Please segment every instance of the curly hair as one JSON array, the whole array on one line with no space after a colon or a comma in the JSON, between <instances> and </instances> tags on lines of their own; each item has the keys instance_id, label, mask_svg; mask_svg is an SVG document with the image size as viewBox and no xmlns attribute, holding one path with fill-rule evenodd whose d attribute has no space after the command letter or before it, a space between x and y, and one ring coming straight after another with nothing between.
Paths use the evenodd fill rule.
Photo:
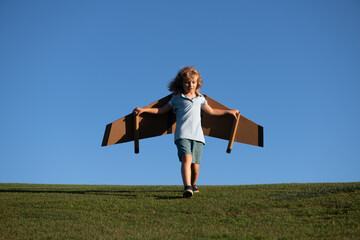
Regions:
<instances>
[{"instance_id":1,"label":"curly hair","mask_svg":"<svg viewBox=\"0 0 360 240\"><path fill-rule=\"evenodd\" d=\"M178 72L175 78L170 82L168 86L168 90L176 95L177 95L184 92L183 85L184 80L190 80L196 78L197 78L197 83L196 94L199 94L199 91L202 86L202 79L200 73L192 66L188 66L190 67L184 67L180 70Z\"/></svg>"}]
</instances>

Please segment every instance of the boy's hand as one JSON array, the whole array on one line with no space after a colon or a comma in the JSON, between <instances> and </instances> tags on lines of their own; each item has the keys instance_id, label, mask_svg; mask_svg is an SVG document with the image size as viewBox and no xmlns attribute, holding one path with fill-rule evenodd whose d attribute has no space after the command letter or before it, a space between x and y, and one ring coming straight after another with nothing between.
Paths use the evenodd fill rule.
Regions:
<instances>
[{"instance_id":1,"label":"boy's hand","mask_svg":"<svg viewBox=\"0 0 360 240\"><path fill-rule=\"evenodd\" d=\"M237 119L240 114L240 112L236 109L231 109L233 110L229 110L229 113L235 117Z\"/></svg>"},{"instance_id":2,"label":"boy's hand","mask_svg":"<svg viewBox=\"0 0 360 240\"><path fill-rule=\"evenodd\" d=\"M143 108L139 107L136 108L132 111L138 116L142 113L144 112Z\"/></svg>"}]
</instances>

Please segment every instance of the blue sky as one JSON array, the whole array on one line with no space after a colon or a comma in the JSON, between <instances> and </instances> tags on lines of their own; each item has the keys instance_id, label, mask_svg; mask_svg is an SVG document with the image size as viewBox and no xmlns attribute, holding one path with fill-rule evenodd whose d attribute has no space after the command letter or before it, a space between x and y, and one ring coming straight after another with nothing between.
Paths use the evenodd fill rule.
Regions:
<instances>
[{"instance_id":1,"label":"blue sky","mask_svg":"<svg viewBox=\"0 0 360 240\"><path fill-rule=\"evenodd\" d=\"M200 169L199 185L221 185L360 181L359 125L360 115L360 2L348 0L260 1L151 1L48 1L2 0L0 4L0 165L0 182L7 183L152 185L181 185L180 168L172 135L140 140L140 154L134 154L133 143L101 147L105 125L127 115L137 106L144 106L169 94L166 86L182 66L194 65L201 73L204 81L202 92L229 107L238 109L243 115L264 127L264 148L235 143L231 154L226 153L227 141L207 137Z\"/></svg>"}]
</instances>

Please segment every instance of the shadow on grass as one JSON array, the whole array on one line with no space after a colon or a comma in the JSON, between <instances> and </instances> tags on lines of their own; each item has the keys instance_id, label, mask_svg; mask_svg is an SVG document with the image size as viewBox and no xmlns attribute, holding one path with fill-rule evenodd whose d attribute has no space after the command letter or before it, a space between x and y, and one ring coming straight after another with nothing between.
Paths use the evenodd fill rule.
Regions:
<instances>
[{"instance_id":1,"label":"shadow on grass","mask_svg":"<svg viewBox=\"0 0 360 240\"><path fill-rule=\"evenodd\" d=\"M184 197L182 196L154 196L159 200L168 200L181 199Z\"/></svg>"},{"instance_id":2,"label":"shadow on grass","mask_svg":"<svg viewBox=\"0 0 360 240\"><path fill-rule=\"evenodd\" d=\"M145 197L149 197L154 198L161 200L165 200L178 199L183 197L181 196L166 196L154 195L154 193L181 193L177 190L151 190L153 191L145 190L133 190L135 191L127 190L80 190L76 191L76 190L71 191L67 190L43 190L9 189L5 190L0 188L0 193L22 193L45 194L68 194L87 195L85 194L92 195L108 195L131 198Z\"/></svg>"},{"instance_id":3,"label":"shadow on grass","mask_svg":"<svg viewBox=\"0 0 360 240\"><path fill-rule=\"evenodd\" d=\"M133 193L138 191L98 191L94 190L84 191L77 191L59 190L0 190L0 193L42 193L61 194L65 193L68 194L101 194L101 193L105 194L112 193L116 194L121 193Z\"/></svg>"}]
</instances>

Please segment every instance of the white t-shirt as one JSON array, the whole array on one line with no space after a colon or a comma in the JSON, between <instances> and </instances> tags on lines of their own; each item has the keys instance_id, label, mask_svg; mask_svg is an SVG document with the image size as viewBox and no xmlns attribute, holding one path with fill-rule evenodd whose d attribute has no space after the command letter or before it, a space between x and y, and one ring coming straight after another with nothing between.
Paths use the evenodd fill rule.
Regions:
<instances>
[{"instance_id":1,"label":"white t-shirt","mask_svg":"<svg viewBox=\"0 0 360 240\"><path fill-rule=\"evenodd\" d=\"M201 108L204 104L208 104L204 96L200 94L192 99L191 99L183 94L177 96L173 95L169 102L176 114L176 120L175 141L180 138L194 140L199 141L205 144L205 140L201 124Z\"/></svg>"}]
</instances>

